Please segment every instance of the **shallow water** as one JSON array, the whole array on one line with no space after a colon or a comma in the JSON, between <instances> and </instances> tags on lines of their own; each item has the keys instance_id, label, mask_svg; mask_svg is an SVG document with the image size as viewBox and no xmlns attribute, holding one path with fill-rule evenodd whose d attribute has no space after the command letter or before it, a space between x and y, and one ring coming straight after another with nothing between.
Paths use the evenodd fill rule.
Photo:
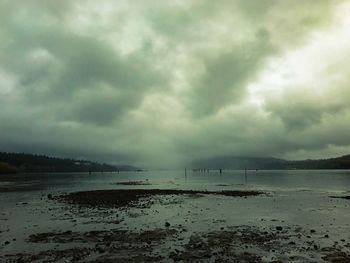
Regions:
<instances>
[{"instance_id":1,"label":"shallow water","mask_svg":"<svg viewBox=\"0 0 350 263\"><path fill-rule=\"evenodd\" d=\"M205 189L212 190L220 188L228 189L249 188L257 189L286 191L303 190L333 192L342 192L350 190L350 170L276 170L272 171L266 170L248 170L246 174L241 170L224 170L221 175L218 171L201 172L185 171L173 170L175 171L156 171L134 172L106 173L79 173L35 174L20 174L16 175L0 176L0 193L7 191L13 192L26 191L72 191L98 189L129 188L132 186L113 185L113 183L124 181L148 181L151 185L142 186L142 188L165 188L188 189ZM137 189L141 186L135 186Z\"/></svg>"}]
</instances>

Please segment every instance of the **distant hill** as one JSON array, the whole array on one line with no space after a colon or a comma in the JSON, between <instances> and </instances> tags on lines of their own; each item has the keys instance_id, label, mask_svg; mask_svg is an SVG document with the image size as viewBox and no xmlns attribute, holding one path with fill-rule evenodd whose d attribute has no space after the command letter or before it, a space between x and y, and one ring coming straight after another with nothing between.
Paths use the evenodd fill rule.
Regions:
<instances>
[{"instance_id":1,"label":"distant hill","mask_svg":"<svg viewBox=\"0 0 350 263\"><path fill-rule=\"evenodd\" d=\"M95 162L83 160L65 159L40 155L29 154L21 153L10 153L0 152L0 173L30 172L99 172L103 171L107 172L116 171L122 171L139 170L139 168L133 166L127 165L118 165L118 166Z\"/></svg>"},{"instance_id":2,"label":"distant hill","mask_svg":"<svg viewBox=\"0 0 350 263\"><path fill-rule=\"evenodd\" d=\"M350 155L346 155L341 157L326 159L310 160L290 161L282 159L273 158L265 157L262 158L258 157L236 157L232 156L216 157L205 159L199 159L192 162L191 165L193 168L222 169L264 169L268 170L285 169L350 169Z\"/></svg>"}]
</instances>

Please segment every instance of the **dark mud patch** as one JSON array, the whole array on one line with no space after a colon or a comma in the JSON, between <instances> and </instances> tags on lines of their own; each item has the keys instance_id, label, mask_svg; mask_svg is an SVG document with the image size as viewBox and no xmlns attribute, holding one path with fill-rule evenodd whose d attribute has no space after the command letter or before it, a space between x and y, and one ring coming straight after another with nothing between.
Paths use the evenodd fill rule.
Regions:
<instances>
[{"instance_id":1,"label":"dark mud patch","mask_svg":"<svg viewBox=\"0 0 350 263\"><path fill-rule=\"evenodd\" d=\"M350 200L350 196L330 196L330 198L344 199L349 200Z\"/></svg>"},{"instance_id":2,"label":"dark mud patch","mask_svg":"<svg viewBox=\"0 0 350 263\"><path fill-rule=\"evenodd\" d=\"M112 183L115 185L125 185L130 186L145 185L150 185L152 184L147 181L123 181L121 182Z\"/></svg>"},{"instance_id":3,"label":"dark mud patch","mask_svg":"<svg viewBox=\"0 0 350 263\"><path fill-rule=\"evenodd\" d=\"M145 243L149 244L160 241L168 236L174 235L177 231L174 229L156 229L140 232L133 232L126 230L116 230L90 231L81 233L81 232L66 231L64 232L53 232L34 234L29 237L28 241L32 243L69 243L74 242L91 244L92 243L98 243L113 242L121 245L130 243L131 244L136 244Z\"/></svg>"},{"instance_id":4,"label":"dark mud patch","mask_svg":"<svg viewBox=\"0 0 350 263\"><path fill-rule=\"evenodd\" d=\"M216 184L216 186L226 187L231 186L243 186L243 184Z\"/></svg>"},{"instance_id":5,"label":"dark mud patch","mask_svg":"<svg viewBox=\"0 0 350 263\"><path fill-rule=\"evenodd\" d=\"M146 202L140 202L141 199L148 198L153 196L168 195L220 195L234 197L245 197L262 195L264 192L256 191L205 191L183 190L149 189L122 189L118 190L107 190L89 191L77 192L61 195L53 198L70 204L74 204L82 206L99 207L112 207L116 208L123 207L142 207L144 208L149 207Z\"/></svg>"},{"instance_id":6,"label":"dark mud patch","mask_svg":"<svg viewBox=\"0 0 350 263\"><path fill-rule=\"evenodd\" d=\"M62 262L60 261L67 262L78 262L81 260L86 259L91 253L90 249L86 248L69 248L71 249L57 250L51 250L43 251L39 253L35 254L26 253L22 253L10 255L5 255L6 261L7 262L25 263L26 262Z\"/></svg>"},{"instance_id":7,"label":"dark mud patch","mask_svg":"<svg viewBox=\"0 0 350 263\"><path fill-rule=\"evenodd\" d=\"M6 255L7 262L156 262L165 258L155 251L156 247L161 245L168 238L174 237L178 231L174 229L156 229L154 230L135 232L131 232L127 230L94 231L84 232L75 232L71 231L40 233L29 236L28 242L47 244L53 243L59 246L72 246L71 248L46 250L35 254L25 253L10 255Z\"/></svg>"},{"instance_id":8,"label":"dark mud patch","mask_svg":"<svg viewBox=\"0 0 350 263\"><path fill-rule=\"evenodd\" d=\"M27 262L78 262L101 263L112 263L119 262L117 263L136 262L164 262L164 257L158 256L148 255L139 251L135 253L134 250L131 255L129 250L121 250L112 254L96 251L86 248L78 248L65 249L61 250L49 250L43 251L37 254L26 254L6 255L7 260L6 262L26 263Z\"/></svg>"},{"instance_id":9,"label":"dark mud patch","mask_svg":"<svg viewBox=\"0 0 350 263\"><path fill-rule=\"evenodd\" d=\"M74 247L76 248L65 249L59 250L55 249L43 251L39 253L35 254L25 253L10 255L5 255L6 262L10 263L14 262L18 263L37 262L84 262L95 263L122 262L120 263L129 262L163 262L164 258L160 256L152 255L148 255L147 251L127 249L118 249L111 247L106 250L102 248L98 247L94 248L88 248Z\"/></svg>"}]
</instances>

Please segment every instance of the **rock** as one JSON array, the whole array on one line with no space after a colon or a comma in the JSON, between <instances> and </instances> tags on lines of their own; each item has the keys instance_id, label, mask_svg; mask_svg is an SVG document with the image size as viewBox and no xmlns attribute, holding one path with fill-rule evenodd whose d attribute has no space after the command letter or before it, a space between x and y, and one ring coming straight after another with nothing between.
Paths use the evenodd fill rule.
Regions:
<instances>
[{"instance_id":1,"label":"rock","mask_svg":"<svg viewBox=\"0 0 350 263\"><path fill-rule=\"evenodd\" d=\"M276 230L279 231L281 231L283 229L282 226L276 226Z\"/></svg>"},{"instance_id":2,"label":"rock","mask_svg":"<svg viewBox=\"0 0 350 263\"><path fill-rule=\"evenodd\" d=\"M97 244L96 244L95 248L97 252L102 253L106 252L105 251L105 249L101 246Z\"/></svg>"},{"instance_id":3,"label":"rock","mask_svg":"<svg viewBox=\"0 0 350 263\"><path fill-rule=\"evenodd\" d=\"M311 228L310 233L315 233L317 231L313 229L312 230Z\"/></svg>"},{"instance_id":4,"label":"rock","mask_svg":"<svg viewBox=\"0 0 350 263\"><path fill-rule=\"evenodd\" d=\"M297 227L295 230L296 233L298 233L302 231L302 228L301 227Z\"/></svg>"},{"instance_id":5,"label":"rock","mask_svg":"<svg viewBox=\"0 0 350 263\"><path fill-rule=\"evenodd\" d=\"M342 251L336 251L332 253L321 258L324 259L325 261L334 262L349 262L349 255Z\"/></svg>"},{"instance_id":6,"label":"rock","mask_svg":"<svg viewBox=\"0 0 350 263\"><path fill-rule=\"evenodd\" d=\"M329 238L329 235L327 234L324 235L325 238Z\"/></svg>"},{"instance_id":7,"label":"rock","mask_svg":"<svg viewBox=\"0 0 350 263\"><path fill-rule=\"evenodd\" d=\"M334 251L334 248L330 247L325 247L321 248L321 251L326 252L330 252Z\"/></svg>"},{"instance_id":8,"label":"rock","mask_svg":"<svg viewBox=\"0 0 350 263\"><path fill-rule=\"evenodd\" d=\"M9 245L11 243L9 241L5 241L4 243L5 245Z\"/></svg>"},{"instance_id":9,"label":"rock","mask_svg":"<svg viewBox=\"0 0 350 263\"><path fill-rule=\"evenodd\" d=\"M49 200L50 198L50 201L53 197L52 194L48 194L47 196Z\"/></svg>"},{"instance_id":10,"label":"rock","mask_svg":"<svg viewBox=\"0 0 350 263\"><path fill-rule=\"evenodd\" d=\"M165 227L170 227L170 223L169 222L165 222Z\"/></svg>"}]
</instances>

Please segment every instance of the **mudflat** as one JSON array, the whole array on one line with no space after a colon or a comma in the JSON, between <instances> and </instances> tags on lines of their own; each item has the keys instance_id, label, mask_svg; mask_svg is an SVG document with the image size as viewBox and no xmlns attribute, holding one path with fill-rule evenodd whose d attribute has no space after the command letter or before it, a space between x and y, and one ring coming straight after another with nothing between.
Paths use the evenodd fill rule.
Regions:
<instances>
[{"instance_id":1,"label":"mudflat","mask_svg":"<svg viewBox=\"0 0 350 263\"><path fill-rule=\"evenodd\" d=\"M213 178L213 174L180 178L167 178L164 173L157 179L146 174L129 174L115 174L82 175L57 175L56 181L42 175L30 175L26 178L5 178L2 183L6 190L0 193L0 262L350 262L350 223L348 219L349 192L338 186L334 191L302 186L298 188L286 184L299 174L284 177L283 185L287 187L265 187L270 181L263 181L259 184L245 183L244 177L225 176ZM257 176L251 179L263 180Z\"/></svg>"},{"instance_id":2,"label":"mudflat","mask_svg":"<svg viewBox=\"0 0 350 263\"><path fill-rule=\"evenodd\" d=\"M237 219L240 215L227 217L224 212L231 209L243 210L244 206L254 203L258 204L262 201L275 202L276 197L271 193L260 191L229 190L215 191L164 189L115 189L109 190L82 191L41 196L51 214L51 225L45 227L51 231L29 231L24 238L22 252L19 248L4 252L15 240L6 240L1 245L2 250L0 259L4 262L323 262L350 262L349 254L350 244L348 240L334 236L320 224L318 229L310 228L309 224L300 225L288 223L281 218L264 216L246 224ZM28 203L16 204L21 207L27 207Z\"/></svg>"}]
</instances>

